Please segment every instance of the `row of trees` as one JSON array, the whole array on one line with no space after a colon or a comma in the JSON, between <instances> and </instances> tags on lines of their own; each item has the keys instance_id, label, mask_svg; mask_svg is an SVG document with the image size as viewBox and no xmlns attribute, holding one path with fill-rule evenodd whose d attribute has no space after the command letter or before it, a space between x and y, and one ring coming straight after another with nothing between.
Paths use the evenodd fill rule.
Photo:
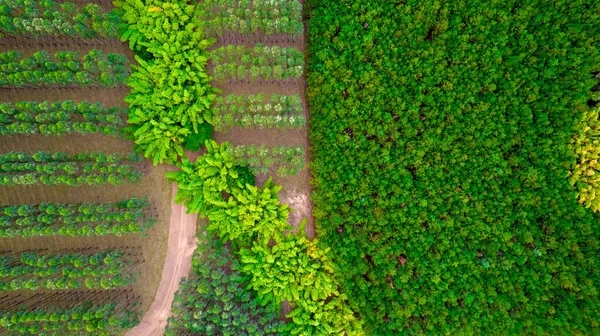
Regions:
<instances>
[{"instance_id":1,"label":"row of trees","mask_svg":"<svg viewBox=\"0 0 600 336\"><path fill-rule=\"evenodd\" d=\"M261 1L239 0L212 0L204 1L201 5L202 11L201 19L206 22L206 33L210 36L221 36L233 33L244 35L266 36L276 34L284 34L294 36L301 36L303 32L302 15L302 6L297 0L277 0Z\"/></svg>"},{"instance_id":2,"label":"row of trees","mask_svg":"<svg viewBox=\"0 0 600 336\"><path fill-rule=\"evenodd\" d=\"M263 174L267 174L271 169L276 169L276 174L282 177L294 176L299 172L305 168L305 150L303 146L280 146L268 147L264 145L259 146L255 145L240 145L233 147L228 147L228 151L232 153L236 161L240 164L249 166L254 173Z\"/></svg>"},{"instance_id":3,"label":"row of trees","mask_svg":"<svg viewBox=\"0 0 600 336\"><path fill-rule=\"evenodd\" d=\"M292 47L265 46L259 44L252 48L247 48L241 45L237 46L230 45L218 48L211 52L211 57L214 68L213 72L216 79L220 81L230 80L239 80L262 81L295 79L301 77L304 71L304 63L302 53Z\"/></svg>"},{"instance_id":4,"label":"row of trees","mask_svg":"<svg viewBox=\"0 0 600 336\"><path fill-rule=\"evenodd\" d=\"M242 115L247 114L283 115L288 114L302 114L303 109L301 97L297 95L289 95L271 94L268 101L263 93L255 95L238 95L230 94L226 96L221 96L217 97L213 108L216 114L238 114Z\"/></svg>"},{"instance_id":5,"label":"row of trees","mask_svg":"<svg viewBox=\"0 0 600 336\"><path fill-rule=\"evenodd\" d=\"M301 128L305 126L306 120L303 114L303 110L301 98L297 95L290 96L275 94L271 94L267 103L264 94L252 95L237 95L231 94L224 97L222 96L217 97L216 102L213 108L214 112L213 123L214 127L220 131L226 131L234 127L239 127L243 128L254 127L261 129L270 128L277 128L281 129L294 128Z\"/></svg>"},{"instance_id":6,"label":"row of trees","mask_svg":"<svg viewBox=\"0 0 600 336\"><path fill-rule=\"evenodd\" d=\"M280 81L284 80L291 81L299 79L303 74L303 66L297 66L290 68L281 65L267 66L253 66L249 68L242 65L238 65L234 63L225 63L214 68L213 73L215 79L221 82L242 82L251 83L255 82L262 83L270 83L274 81Z\"/></svg>"},{"instance_id":7,"label":"row of trees","mask_svg":"<svg viewBox=\"0 0 600 336\"><path fill-rule=\"evenodd\" d=\"M119 16L112 12L107 13L98 5L91 3L79 8L75 3L69 2L58 3L50 0L39 1L35 0L0 0L0 38L7 37L18 37L22 35L31 35L36 38L43 37L56 37L60 36L79 37L87 39L94 38L117 38Z\"/></svg>"},{"instance_id":8,"label":"row of trees","mask_svg":"<svg viewBox=\"0 0 600 336\"><path fill-rule=\"evenodd\" d=\"M130 71L126 57L121 54L110 53L106 54L99 50L94 49L82 57L79 52L58 52L53 55L46 51L38 51L25 59L19 51L11 51L0 54L0 86L11 86L15 87L32 86L68 85L112 87L124 82Z\"/></svg>"},{"instance_id":9,"label":"row of trees","mask_svg":"<svg viewBox=\"0 0 600 336\"><path fill-rule=\"evenodd\" d=\"M34 252L13 253L9 255L5 254L0 255L0 291L8 291L24 289L35 290L39 288L56 289L72 289L84 287L90 289L109 289L126 286L135 282L140 261L139 256L135 253L118 250L104 250L93 254L77 253L42 254Z\"/></svg>"},{"instance_id":10,"label":"row of trees","mask_svg":"<svg viewBox=\"0 0 600 336\"><path fill-rule=\"evenodd\" d=\"M63 152L52 153L41 151L32 155L22 152L11 152L0 156L0 185L28 185L41 183L50 185L61 184L75 186L84 184L95 185L109 183L115 185L119 185L126 182L138 182L142 176L141 170L144 165L136 154L123 155L119 154L108 154L97 152L80 153L70 156Z\"/></svg>"},{"instance_id":11,"label":"row of trees","mask_svg":"<svg viewBox=\"0 0 600 336\"><path fill-rule=\"evenodd\" d=\"M110 336L119 334L137 324L139 315L135 310L139 305L139 297L132 294L130 290L88 291L73 290L71 291L55 291L49 294L38 293L31 296L18 295L7 295L0 299L0 333L10 335L89 335Z\"/></svg>"},{"instance_id":12,"label":"row of trees","mask_svg":"<svg viewBox=\"0 0 600 336\"><path fill-rule=\"evenodd\" d=\"M305 116L301 114L293 115L286 115L282 116L278 115L273 116L269 115L260 115L258 114L253 116L248 114L241 117L230 113L223 114L222 112L213 116L213 123L216 130L221 131L228 131L234 127L247 128L253 127L261 129L272 128L284 129L301 128L305 126L306 122Z\"/></svg>"},{"instance_id":13,"label":"row of trees","mask_svg":"<svg viewBox=\"0 0 600 336\"><path fill-rule=\"evenodd\" d=\"M230 45L220 47L211 51L211 59L212 63L215 67L221 64L234 63L248 67L270 65L268 66L280 65L289 67L300 66L304 64L303 56L301 52L292 47L266 46L262 44L257 44L254 48L249 48L242 45Z\"/></svg>"},{"instance_id":14,"label":"row of trees","mask_svg":"<svg viewBox=\"0 0 600 336\"><path fill-rule=\"evenodd\" d=\"M47 101L42 103L32 102L0 103L0 135L33 134L54 135L58 136L73 133L97 133L101 132L108 135L118 134L123 122L123 117L128 111L119 107L106 108L98 103L89 103L85 102L77 103L70 101L49 102Z\"/></svg>"},{"instance_id":15,"label":"row of trees","mask_svg":"<svg viewBox=\"0 0 600 336\"><path fill-rule=\"evenodd\" d=\"M156 215L151 207L151 203L145 197L141 199L135 197L113 203L94 203L74 204L43 203L36 205L26 204L0 207L0 237L23 237L56 235L73 236L99 236L109 234L120 236L126 233L142 233L156 222Z\"/></svg>"}]
</instances>

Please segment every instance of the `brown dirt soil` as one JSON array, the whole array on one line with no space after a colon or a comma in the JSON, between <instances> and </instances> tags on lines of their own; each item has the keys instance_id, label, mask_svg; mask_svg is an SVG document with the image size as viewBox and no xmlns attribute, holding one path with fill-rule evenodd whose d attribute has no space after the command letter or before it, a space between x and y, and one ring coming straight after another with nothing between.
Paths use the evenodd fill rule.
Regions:
<instances>
[{"instance_id":1,"label":"brown dirt soil","mask_svg":"<svg viewBox=\"0 0 600 336\"><path fill-rule=\"evenodd\" d=\"M142 319L141 323L128 332L126 336L147 336L162 335L166 326L168 317L171 315L171 305L182 278L188 275L190 271L192 255L196 247L197 240L195 237L196 230L197 214L186 214L187 208L179 204L173 202L170 223L168 246L167 255L163 269L160 284L153 303ZM173 190L172 194L175 195L177 190L176 184L173 184Z\"/></svg>"}]
</instances>

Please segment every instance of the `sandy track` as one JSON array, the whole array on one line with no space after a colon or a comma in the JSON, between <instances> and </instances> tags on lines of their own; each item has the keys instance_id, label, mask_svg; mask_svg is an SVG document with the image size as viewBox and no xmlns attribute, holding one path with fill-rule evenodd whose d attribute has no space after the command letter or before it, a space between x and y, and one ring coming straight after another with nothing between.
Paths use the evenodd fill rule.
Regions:
<instances>
[{"instance_id":1,"label":"sandy track","mask_svg":"<svg viewBox=\"0 0 600 336\"><path fill-rule=\"evenodd\" d=\"M161 281L154 300L149 310L143 317L141 323L128 332L125 336L158 336L163 334L166 326L168 317L171 315L171 305L182 278L187 276L190 272L192 255L196 247L196 228L197 214L186 214L186 207L172 201L172 212L170 222L167 256L165 262L162 273ZM173 182L173 197L177 191L177 186Z\"/></svg>"}]
</instances>

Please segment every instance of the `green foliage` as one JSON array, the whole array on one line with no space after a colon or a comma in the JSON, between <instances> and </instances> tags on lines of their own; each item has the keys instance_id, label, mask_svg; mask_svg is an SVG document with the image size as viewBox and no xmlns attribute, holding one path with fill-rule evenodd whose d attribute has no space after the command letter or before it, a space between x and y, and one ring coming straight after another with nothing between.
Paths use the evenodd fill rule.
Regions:
<instances>
[{"instance_id":1,"label":"green foliage","mask_svg":"<svg viewBox=\"0 0 600 336\"><path fill-rule=\"evenodd\" d=\"M118 153L114 154L107 154L100 152L91 152L81 153L70 156L63 152L52 152L41 151L31 155L23 152L12 152L0 155L0 185L30 185L42 183L48 185L68 185L73 186L86 185L99 185L109 183L115 185L120 185L126 182L138 182L144 174L140 171L144 165L136 154L123 155Z\"/></svg>"},{"instance_id":2,"label":"green foliage","mask_svg":"<svg viewBox=\"0 0 600 336\"><path fill-rule=\"evenodd\" d=\"M288 80L300 78L304 72L304 62L302 52L290 47L266 46L259 44L252 48L249 48L239 45L238 46L230 45L216 49L211 52L211 58L214 69L214 75L215 79L220 81L245 80L262 82L274 80Z\"/></svg>"},{"instance_id":3,"label":"green foliage","mask_svg":"<svg viewBox=\"0 0 600 336\"><path fill-rule=\"evenodd\" d=\"M166 174L170 180L178 183L179 190L175 197L176 202L182 202L192 212L198 212L203 216L207 216L211 223L208 229L217 233L224 241L233 240L240 240L247 244L257 238L267 242L272 238L279 239L280 235L287 226L287 219L289 212L287 205L280 205L276 193L282 188L272 184L270 180L261 188L245 183L250 182L246 172L241 179L238 171L244 171L235 166L233 156L227 142L219 146L215 141L210 140L206 142L207 153L201 157L193 164L186 160L179 166L183 171Z\"/></svg>"},{"instance_id":4,"label":"green foliage","mask_svg":"<svg viewBox=\"0 0 600 336\"><path fill-rule=\"evenodd\" d=\"M311 147L314 211L320 241L331 248L341 289L364 319L368 335L437 334L507 334L598 333L598 292L600 281L598 216L577 203L576 194L569 182L567 171L575 168L577 161L569 144L597 80L591 75L600 71L600 2L587 0L531 1L408 1L310 1L308 95L311 111Z\"/></svg>"},{"instance_id":5,"label":"green foliage","mask_svg":"<svg viewBox=\"0 0 600 336\"><path fill-rule=\"evenodd\" d=\"M75 133L102 133L108 135L115 135L119 133L126 110L117 107L105 108L99 103L90 103L84 102L76 103L69 100L65 101L51 102L46 101L41 103L33 102L0 103L0 135L31 134L41 134L49 136L57 136Z\"/></svg>"},{"instance_id":6,"label":"green foliage","mask_svg":"<svg viewBox=\"0 0 600 336\"><path fill-rule=\"evenodd\" d=\"M167 178L172 182L176 182L178 186L178 191L175 197L175 201L184 204L190 212L199 213L203 216L207 216L207 211L216 204L221 204L223 201L222 193L230 194L242 187L238 177L237 171L234 167L234 162L233 155L227 150L230 144L226 143L219 145L214 140L209 140L205 143L207 150L206 154L198 158L196 162L190 163L185 157L180 165L181 171L177 172L170 172L166 174Z\"/></svg>"},{"instance_id":7,"label":"green foliage","mask_svg":"<svg viewBox=\"0 0 600 336\"><path fill-rule=\"evenodd\" d=\"M585 204L585 208L590 208L595 212L600 209L600 164L598 160L600 157L600 122L597 120L600 112L600 107L597 107L589 111L583 112L583 117L576 128L577 132L570 142L571 148L577 159L576 167L570 173L570 184L575 186L578 194L579 202Z\"/></svg>"},{"instance_id":8,"label":"green foliage","mask_svg":"<svg viewBox=\"0 0 600 336\"><path fill-rule=\"evenodd\" d=\"M303 146L280 146L268 147L264 145L259 146L253 145L240 145L229 149L233 152L235 160L241 164L248 165L255 174L266 174L270 171L275 171L278 176L287 177L296 175L305 168L305 151Z\"/></svg>"},{"instance_id":9,"label":"green foliage","mask_svg":"<svg viewBox=\"0 0 600 336\"><path fill-rule=\"evenodd\" d=\"M306 120L304 116L301 98L297 95L291 96L272 94L266 103L264 94L254 95L235 95L231 94L225 97L218 96L213 111L214 113L213 124L218 131L227 131L234 127L246 128L253 127L261 129L270 128L277 128L281 129L294 128L301 128L305 126Z\"/></svg>"},{"instance_id":10,"label":"green foliage","mask_svg":"<svg viewBox=\"0 0 600 336\"><path fill-rule=\"evenodd\" d=\"M119 305L115 303L99 304L92 302L86 302L73 308L62 308L58 306L27 308L22 308L16 311L0 311L0 326L5 330L20 335L92 335L106 336L120 334L138 324L138 315L131 305Z\"/></svg>"},{"instance_id":11,"label":"green foliage","mask_svg":"<svg viewBox=\"0 0 600 336\"><path fill-rule=\"evenodd\" d=\"M347 297L343 294L331 297L326 300L303 300L297 301L297 307L285 317L291 318L293 323L290 323L289 334L294 335L364 335L362 321L356 317L354 313L348 304Z\"/></svg>"},{"instance_id":12,"label":"green foliage","mask_svg":"<svg viewBox=\"0 0 600 336\"><path fill-rule=\"evenodd\" d=\"M129 73L128 61L124 55L111 53L106 54L99 50L94 49L82 57L78 52L71 52L65 51L55 53L53 57L46 51L37 51L31 56L26 58L19 52L11 51L0 54L0 86L22 87L27 86L53 86L76 85L84 87L94 86L109 87L114 87L124 82Z\"/></svg>"},{"instance_id":13,"label":"green foliage","mask_svg":"<svg viewBox=\"0 0 600 336\"><path fill-rule=\"evenodd\" d=\"M239 271L247 275L249 286L261 294L261 304L266 305L270 304L278 307L283 300L294 301L315 301L324 300L333 295L339 295L337 287L332 278L334 264L326 257L327 250L317 248L317 240L310 241L304 236L290 234L283 240L271 247L263 243L254 244L251 249L243 249L239 252L241 267Z\"/></svg>"},{"instance_id":14,"label":"green foliage","mask_svg":"<svg viewBox=\"0 0 600 336\"><path fill-rule=\"evenodd\" d=\"M173 316L169 318L165 336L179 336L181 331L185 330L195 334L211 335L217 333L221 335L279 335L286 330L286 323L279 320L274 312L270 312L260 305L252 295L245 289L243 280L239 273L230 266L237 263L230 251L229 247L222 245L214 235L211 239L200 234L198 247L192 259L193 267L193 274L187 279L183 280L179 289L176 293L173 305Z\"/></svg>"},{"instance_id":15,"label":"green foliage","mask_svg":"<svg viewBox=\"0 0 600 336\"><path fill-rule=\"evenodd\" d=\"M0 291L10 291L24 289L35 290L39 288L56 289L73 289L77 288L100 289L111 289L129 285L134 283L137 275L132 268L138 262L129 255L119 250L107 250L92 254L75 253L57 254L39 254L32 252L25 252L18 255L8 256L0 256Z\"/></svg>"},{"instance_id":16,"label":"green foliage","mask_svg":"<svg viewBox=\"0 0 600 336\"><path fill-rule=\"evenodd\" d=\"M193 164L185 160L180 166L182 171L167 174L170 180L178 183L179 189L175 198L177 202L183 202L189 209L209 218L208 230L215 233L223 242L230 242L241 258L241 265L237 266L237 259L233 260L232 268L246 274L242 280L246 288L256 291L259 302L271 312L278 311L280 303L284 300L292 301L296 307L293 317L297 323L286 329L286 333L309 335L348 333L355 336L362 333L361 324L349 307L345 297L338 292L338 286L333 277L333 265L326 255L328 250L319 249L316 241L310 241L301 235L285 234L286 229L292 229L287 223L289 212L288 204L280 205L277 194L281 187L274 185L269 178L261 188L253 185L254 179L248 169L237 166L228 144L217 145L214 141L206 141L207 153ZM177 318L173 323L181 326L182 322ZM298 232L305 232L302 226Z\"/></svg>"},{"instance_id":17,"label":"green foliage","mask_svg":"<svg viewBox=\"0 0 600 336\"><path fill-rule=\"evenodd\" d=\"M212 36L217 36L224 37L228 34L236 33L245 35L267 37L274 34L286 34L288 38L300 37L303 33L302 14L302 5L296 0L281 0L261 1L239 0L208 0L201 3L202 10L200 19L206 22L207 35Z\"/></svg>"},{"instance_id":18,"label":"green foliage","mask_svg":"<svg viewBox=\"0 0 600 336\"><path fill-rule=\"evenodd\" d=\"M222 198L216 201L221 195L215 195L212 204L204 210L210 222L207 229L214 232L225 241L233 240L244 246L257 239L265 244L272 239L276 241L281 240L283 231L289 227L287 220L289 213L288 204L280 205L277 194L282 188L273 184L269 178L261 188L247 184L242 188L234 188L227 199Z\"/></svg>"},{"instance_id":19,"label":"green foliage","mask_svg":"<svg viewBox=\"0 0 600 336\"><path fill-rule=\"evenodd\" d=\"M99 5L91 3L79 8L72 2L63 2L59 4L50 0L39 1L35 0L0 0L0 38L8 36L17 37L21 35L32 35L36 37L49 36L55 37L65 35L70 37L93 38L117 38L117 26L120 21L119 16L112 12L105 13Z\"/></svg>"},{"instance_id":20,"label":"green foliage","mask_svg":"<svg viewBox=\"0 0 600 336\"><path fill-rule=\"evenodd\" d=\"M214 41L203 39L201 21L193 20L196 8L180 0L169 2L158 0L143 2L135 0L114 1L126 25L121 36L122 41L129 40L131 49L151 53L154 58L145 60L136 56L139 65L133 66L134 72L127 80L126 84L132 89L125 99L130 108L128 131L134 139L136 150L143 153L146 158L151 158L155 164L164 162L171 163L176 162L183 153L183 143L188 136L195 133L200 134L199 126L204 122L212 123L211 103L216 99L215 90L209 84L211 79L206 72L205 68L209 55L206 50Z\"/></svg>"},{"instance_id":21,"label":"green foliage","mask_svg":"<svg viewBox=\"0 0 600 336\"><path fill-rule=\"evenodd\" d=\"M92 203L74 204L43 203L36 205L27 204L8 206L0 206L0 237L25 237L58 235L65 236L101 236L109 234L120 236L127 233L136 233L143 232L154 224L156 215L149 210L150 203L146 197L139 199L135 197L114 203L106 203L96 204Z\"/></svg>"},{"instance_id":22,"label":"green foliage","mask_svg":"<svg viewBox=\"0 0 600 336\"><path fill-rule=\"evenodd\" d=\"M280 304L285 300L293 303L293 311L285 317L291 318L294 323L289 325L287 332L293 335L325 335L334 334L363 335L362 324L349 307L346 296L339 293L338 286L334 279L334 264L327 256L329 249L321 249L317 240L309 241L303 234L303 224L297 234L288 234L283 240L272 246L259 242L255 242L251 249L241 249L239 253L240 259L240 265L234 265L234 269L238 269L243 275L243 279L247 280L247 287L253 289L259 294L258 299L262 306L266 306L273 310L278 310Z\"/></svg>"},{"instance_id":23,"label":"green foliage","mask_svg":"<svg viewBox=\"0 0 600 336\"><path fill-rule=\"evenodd\" d=\"M256 179L254 174L248 166L247 166L236 164L234 167L238 175L238 181L239 181L241 185L245 186L246 185L250 185L252 186L256 184Z\"/></svg>"},{"instance_id":24,"label":"green foliage","mask_svg":"<svg viewBox=\"0 0 600 336\"><path fill-rule=\"evenodd\" d=\"M198 127L198 133L192 132L184 139L183 143L184 149L194 151L199 151L200 148L206 141L211 139L212 132L213 128L212 125L206 122L202 122Z\"/></svg>"}]
</instances>

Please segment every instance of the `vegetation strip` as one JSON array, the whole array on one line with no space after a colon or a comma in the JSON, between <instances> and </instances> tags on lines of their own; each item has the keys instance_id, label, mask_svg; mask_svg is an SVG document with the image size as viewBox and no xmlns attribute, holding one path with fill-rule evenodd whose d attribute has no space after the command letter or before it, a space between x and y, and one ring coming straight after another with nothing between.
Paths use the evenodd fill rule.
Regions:
<instances>
[{"instance_id":1,"label":"vegetation strip","mask_svg":"<svg viewBox=\"0 0 600 336\"><path fill-rule=\"evenodd\" d=\"M0 53L0 87L39 87L75 85L85 87L113 87L124 82L129 74L128 62L125 56L121 54L110 53L106 54L100 50L94 49L82 57L79 52L63 51L55 53L52 57L47 51L37 51L31 56L24 58L22 52L14 51Z\"/></svg>"},{"instance_id":2,"label":"vegetation strip","mask_svg":"<svg viewBox=\"0 0 600 336\"><path fill-rule=\"evenodd\" d=\"M31 0L0 0L0 7L2 11L0 15L0 38L13 37L20 37L24 35L32 35L36 38L49 36L54 37L63 35L71 37L79 37L87 39L94 38L117 38L119 16L112 12L105 13L98 4L90 3L80 8L74 2L64 2L60 4L50 0L39 1Z\"/></svg>"},{"instance_id":3,"label":"vegetation strip","mask_svg":"<svg viewBox=\"0 0 600 336\"><path fill-rule=\"evenodd\" d=\"M76 253L54 254L38 254L34 252L29 252L7 255L7 253L0 254L0 291L8 291L24 289L34 290L39 288L58 289L71 289L84 287L90 289L111 289L126 286L134 282L137 274L136 268L141 260L130 252L126 253L119 250L110 251L106 250L94 254Z\"/></svg>"},{"instance_id":4,"label":"vegetation strip","mask_svg":"<svg viewBox=\"0 0 600 336\"><path fill-rule=\"evenodd\" d=\"M52 102L45 101L41 103L33 102L0 103L0 135L33 134L42 134L48 136L58 136L75 133L102 133L108 135L117 135L122 127L125 114L127 110L115 107L107 108L98 103L94 103L66 101Z\"/></svg>"},{"instance_id":5,"label":"vegetation strip","mask_svg":"<svg viewBox=\"0 0 600 336\"><path fill-rule=\"evenodd\" d=\"M148 1L149 5L145 5L140 1L114 1L126 24L121 39L128 40L139 64L132 66L134 72L125 82L132 90L125 100L129 105L128 130L137 150L155 163L174 163L183 153L183 144L185 139L201 132L204 124L210 124L212 120L212 112L210 108L216 97L215 91L209 84L210 78L204 69L209 57L207 49L214 41L203 38L202 32L193 19L196 13L196 6L180 1L167 2L159 1Z\"/></svg>"},{"instance_id":6,"label":"vegetation strip","mask_svg":"<svg viewBox=\"0 0 600 336\"><path fill-rule=\"evenodd\" d=\"M37 205L26 204L9 206L0 206L0 237L24 237L58 235L65 236L101 236L109 234L120 236L127 233L140 233L154 225L156 221L156 215L154 209L150 208L150 202L145 198L139 199L135 197L114 203L93 204L95 203L73 204L44 203Z\"/></svg>"},{"instance_id":7,"label":"vegetation strip","mask_svg":"<svg viewBox=\"0 0 600 336\"><path fill-rule=\"evenodd\" d=\"M0 155L0 185L26 185L37 184L78 186L79 185L97 185L108 184L119 185L126 182L138 182L143 174L142 170L145 164L141 162L141 158L135 154L124 155L120 154L107 154L100 152L81 153L71 156L64 152L53 153L41 151L32 155L22 152L13 152Z\"/></svg>"}]
</instances>

